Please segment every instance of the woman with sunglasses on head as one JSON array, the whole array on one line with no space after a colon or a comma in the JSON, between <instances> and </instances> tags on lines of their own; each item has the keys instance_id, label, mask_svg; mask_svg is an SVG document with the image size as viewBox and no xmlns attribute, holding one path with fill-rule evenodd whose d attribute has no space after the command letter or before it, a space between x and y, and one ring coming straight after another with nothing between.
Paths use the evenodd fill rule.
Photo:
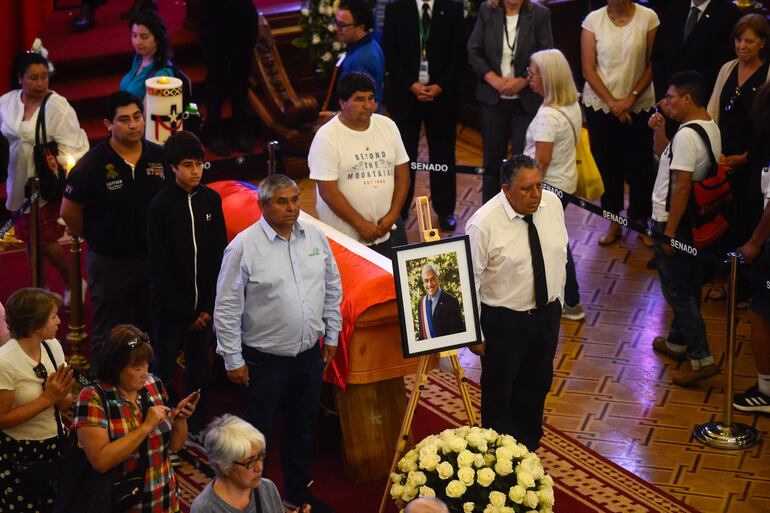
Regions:
<instances>
[{"instance_id":1,"label":"woman with sunglasses on head","mask_svg":"<svg viewBox=\"0 0 770 513\"><path fill-rule=\"evenodd\" d=\"M168 395L161 381L148 372L148 368L154 354L148 336L132 325L118 325L112 329L109 338L100 352L101 359L95 383L82 389L75 408L75 425L79 442L94 470L106 474L118 466L121 479L134 474L144 474L144 486L140 502L128 511L140 513L162 513L179 511L178 491L168 453L182 449L187 435L187 420L194 411L199 395L196 391L185 398L173 409L168 406Z\"/></svg>"},{"instance_id":2,"label":"woman with sunglasses on head","mask_svg":"<svg viewBox=\"0 0 770 513\"><path fill-rule=\"evenodd\" d=\"M55 482L38 479L33 475L20 471L20 466L37 461L57 462L61 455L62 434L61 412L68 412L72 404L71 388L73 383L72 369L66 366L61 345L55 338L59 323L58 310L62 302L60 296L43 289L25 288L13 293L6 304L6 319L12 338L0 348L0 511L9 512L47 512L52 510L56 489Z\"/></svg>"},{"instance_id":3,"label":"woman with sunglasses on head","mask_svg":"<svg viewBox=\"0 0 770 513\"><path fill-rule=\"evenodd\" d=\"M284 508L275 484L262 476L266 451L266 445L264 435L250 424L236 416L227 414L213 420L206 428L204 438L204 447L216 476L192 503L190 513L256 513L288 513L290 510ZM311 506L305 505L302 509L302 513L309 513Z\"/></svg>"},{"instance_id":4,"label":"woman with sunglasses on head","mask_svg":"<svg viewBox=\"0 0 770 513\"><path fill-rule=\"evenodd\" d=\"M732 249L749 238L760 217L763 209L761 199L748 200L751 191L759 190L759 181L754 184L746 166L749 160L748 150L752 137L752 125L749 119L757 89L770 79L770 65L768 61L766 45L770 30L767 20L760 14L748 14L739 19L732 32L737 58L724 64L719 73L707 109L710 116L717 122L721 133L722 149L719 164L732 168L731 182L732 201L730 211L730 238L727 242Z\"/></svg>"}]
</instances>

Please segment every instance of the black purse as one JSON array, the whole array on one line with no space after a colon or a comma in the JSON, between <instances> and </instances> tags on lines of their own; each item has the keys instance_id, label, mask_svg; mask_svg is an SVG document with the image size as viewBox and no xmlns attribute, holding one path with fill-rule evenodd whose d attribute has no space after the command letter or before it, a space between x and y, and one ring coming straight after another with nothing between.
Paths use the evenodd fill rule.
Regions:
<instances>
[{"instance_id":1,"label":"black purse","mask_svg":"<svg viewBox=\"0 0 770 513\"><path fill-rule=\"evenodd\" d=\"M139 447L140 461L138 467L128 474L119 474L116 469L121 465L105 473L100 473L93 469L84 451L78 446L77 437L73 434L71 442L62 459L62 467L64 471L61 476L53 513L124 513L141 502L145 484L145 476L148 465L147 447L148 443L146 438ZM106 398L100 387L96 384L95 389L99 395L107 418L109 439L113 441ZM148 405L147 390L143 389L140 393L142 407L145 412Z\"/></svg>"},{"instance_id":2,"label":"black purse","mask_svg":"<svg viewBox=\"0 0 770 513\"><path fill-rule=\"evenodd\" d=\"M45 120L45 106L52 93L49 93L43 100L39 108L38 116L35 134L34 161L37 176L39 180L40 195L44 200L55 203L61 201L66 177L66 172L59 163L57 159L59 154L57 142L53 141L48 141Z\"/></svg>"}]
</instances>

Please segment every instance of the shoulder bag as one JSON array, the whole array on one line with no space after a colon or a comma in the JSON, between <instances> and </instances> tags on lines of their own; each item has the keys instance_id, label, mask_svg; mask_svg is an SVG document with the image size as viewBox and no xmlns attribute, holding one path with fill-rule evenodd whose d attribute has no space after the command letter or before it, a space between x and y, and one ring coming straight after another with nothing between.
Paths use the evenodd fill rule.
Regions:
<instances>
[{"instance_id":1,"label":"shoulder bag","mask_svg":"<svg viewBox=\"0 0 770 513\"><path fill-rule=\"evenodd\" d=\"M46 104L52 93L49 93L43 100L39 108L35 134L34 159L35 170L40 184L40 194L43 199L50 202L61 202L66 172L57 160L59 152L57 142L47 140L47 134L45 116L45 110Z\"/></svg>"},{"instance_id":2,"label":"shoulder bag","mask_svg":"<svg viewBox=\"0 0 770 513\"><path fill-rule=\"evenodd\" d=\"M553 108L563 116L572 130L573 138L576 148L576 155L577 185L574 195L593 201L598 199L604 194L604 185L599 171L591 151L588 131L585 127L581 128L580 136L578 137L571 122L566 114L558 108Z\"/></svg>"},{"instance_id":3,"label":"shoulder bag","mask_svg":"<svg viewBox=\"0 0 770 513\"><path fill-rule=\"evenodd\" d=\"M53 513L124 513L141 502L145 485L145 476L148 464L147 448L148 444L146 437L139 447L140 458L138 467L128 474L122 475L119 472L120 465L105 473L100 473L93 469L84 451L78 446L77 437L73 434L74 440L63 457L63 470L54 507ZM94 387L99 395L106 416L110 441L114 441L112 434L107 400L99 385L95 383ZM142 408L146 412L148 405L146 389L140 391Z\"/></svg>"}]
</instances>

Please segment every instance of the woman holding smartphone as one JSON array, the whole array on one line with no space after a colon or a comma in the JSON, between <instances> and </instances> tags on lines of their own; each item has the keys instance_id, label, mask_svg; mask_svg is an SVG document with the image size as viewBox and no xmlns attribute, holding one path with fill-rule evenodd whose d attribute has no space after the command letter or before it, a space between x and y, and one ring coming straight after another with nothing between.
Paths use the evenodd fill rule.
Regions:
<instances>
[{"instance_id":1,"label":"woman holding smartphone","mask_svg":"<svg viewBox=\"0 0 770 513\"><path fill-rule=\"evenodd\" d=\"M147 336L133 325L117 325L111 332L108 340L101 352L102 359L95 384L82 389L75 410L75 424L79 442L95 471L105 473L122 464L122 475L127 476L144 467L144 488L140 502L129 511L140 513L173 513L179 511L178 491L169 455L183 447L187 434L187 419L193 414L200 394L196 391L180 401L174 410L168 406L168 395L161 381L147 371L154 352Z\"/></svg>"}]
</instances>

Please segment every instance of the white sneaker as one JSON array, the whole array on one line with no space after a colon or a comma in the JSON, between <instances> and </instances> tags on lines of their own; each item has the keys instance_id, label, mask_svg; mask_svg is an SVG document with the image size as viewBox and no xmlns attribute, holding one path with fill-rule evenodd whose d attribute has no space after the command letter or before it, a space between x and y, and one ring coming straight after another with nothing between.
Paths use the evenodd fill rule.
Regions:
<instances>
[{"instance_id":1,"label":"white sneaker","mask_svg":"<svg viewBox=\"0 0 770 513\"><path fill-rule=\"evenodd\" d=\"M561 315L561 317L569 320L573 320L577 321L581 320L585 318L585 312L581 304L579 303L574 306L564 305Z\"/></svg>"}]
</instances>

